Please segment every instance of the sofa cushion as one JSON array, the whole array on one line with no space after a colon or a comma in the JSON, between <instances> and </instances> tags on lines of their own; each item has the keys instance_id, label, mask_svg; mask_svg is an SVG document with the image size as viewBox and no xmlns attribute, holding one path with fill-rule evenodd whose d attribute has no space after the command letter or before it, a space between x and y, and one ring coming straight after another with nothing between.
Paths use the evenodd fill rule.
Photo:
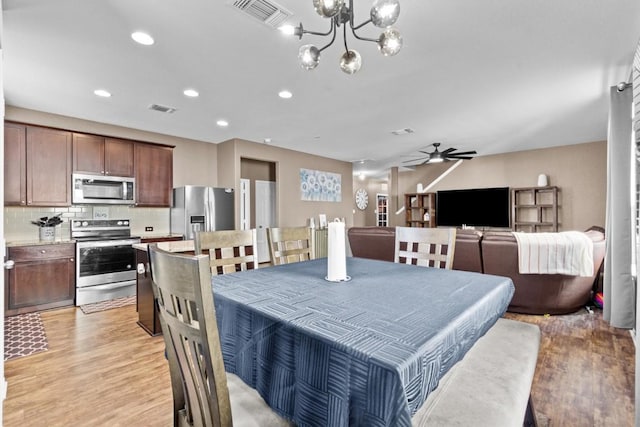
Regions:
<instances>
[{"instance_id":1,"label":"sofa cushion","mask_svg":"<svg viewBox=\"0 0 640 427\"><path fill-rule=\"evenodd\" d=\"M483 271L482 263L481 244L483 233L472 229L457 229L456 234L455 248L453 265L453 269L467 271L482 273Z\"/></svg>"},{"instance_id":2,"label":"sofa cushion","mask_svg":"<svg viewBox=\"0 0 640 427\"><path fill-rule=\"evenodd\" d=\"M350 227L347 233L351 251L354 257L374 259L393 262L395 251L395 227L377 227Z\"/></svg>"}]
</instances>

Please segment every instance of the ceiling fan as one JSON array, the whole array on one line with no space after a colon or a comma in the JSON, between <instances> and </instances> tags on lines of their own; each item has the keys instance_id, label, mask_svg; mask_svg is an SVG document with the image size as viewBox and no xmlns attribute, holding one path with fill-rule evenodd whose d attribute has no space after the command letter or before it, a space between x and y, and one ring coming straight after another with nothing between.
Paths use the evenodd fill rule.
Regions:
<instances>
[{"instance_id":1,"label":"ceiling fan","mask_svg":"<svg viewBox=\"0 0 640 427\"><path fill-rule=\"evenodd\" d=\"M454 160L461 160L459 159L467 160L472 159L471 155L477 154L476 150L472 151L456 152L457 148L448 148L440 152L438 148L442 143L433 143L434 151L430 152L419 150L419 152L424 154L427 156L423 156L410 160L405 161L402 163L416 163L413 165L418 165L432 163L436 163Z\"/></svg>"}]
</instances>

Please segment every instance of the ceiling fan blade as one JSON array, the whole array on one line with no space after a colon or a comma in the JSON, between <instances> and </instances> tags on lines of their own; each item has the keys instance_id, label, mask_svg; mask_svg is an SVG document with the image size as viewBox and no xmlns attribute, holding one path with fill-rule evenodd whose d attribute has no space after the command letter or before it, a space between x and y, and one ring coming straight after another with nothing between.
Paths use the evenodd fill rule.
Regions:
<instances>
[{"instance_id":1,"label":"ceiling fan blade","mask_svg":"<svg viewBox=\"0 0 640 427\"><path fill-rule=\"evenodd\" d=\"M459 160L461 159L466 160L473 159L473 157L467 156L460 156L462 157L454 156L448 156L447 159L452 160Z\"/></svg>"},{"instance_id":2,"label":"ceiling fan blade","mask_svg":"<svg viewBox=\"0 0 640 427\"><path fill-rule=\"evenodd\" d=\"M477 154L477 153L475 150L473 151L459 152L450 154L450 156L464 155L468 155Z\"/></svg>"},{"instance_id":3,"label":"ceiling fan blade","mask_svg":"<svg viewBox=\"0 0 640 427\"><path fill-rule=\"evenodd\" d=\"M422 158L418 158L409 160L402 161L402 163L407 163L418 162L424 159L425 159L425 157L420 157ZM428 159L428 157L426 157L427 161Z\"/></svg>"},{"instance_id":4,"label":"ceiling fan blade","mask_svg":"<svg viewBox=\"0 0 640 427\"><path fill-rule=\"evenodd\" d=\"M451 152L457 150L454 148L449 148L445 150L440 153L446 154L451 153Z\"/></svg>"}]
</instances>

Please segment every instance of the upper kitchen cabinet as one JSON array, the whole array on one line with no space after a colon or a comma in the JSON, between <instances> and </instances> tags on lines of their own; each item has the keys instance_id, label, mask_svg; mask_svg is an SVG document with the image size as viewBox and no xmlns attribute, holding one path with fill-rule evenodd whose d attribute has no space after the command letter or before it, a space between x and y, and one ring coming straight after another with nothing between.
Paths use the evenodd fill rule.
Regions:
<instances>
[{"instance_id":1,"label":"upper kitchen cabinet","mask_svg":"<svg viewBox=\"0 0 640 427\"><path fill-rule=\"evenodd\" d=\"M106 138L101 136L73 133L73 171L94 174L114 176L134 177L134 142L125 140L110 138Z\"/></svg>"},{"instance_id":2,"label":"upper kitchen cabinet","mask_svg":"<svg viewBox=\"0 0 640 427\"><path fill-rule=\"evenodd\" d=\"M136 198L136 206L143 207L170 207L172 194L173 182L173 147L136 142L135 147L135 158Z\"/></svg>"},{"instance_id":3,"label":"upper kitchen cabinet","mask_svg":"<svg viewBox=\"0 0 640 427\"><path fill-rule=\"evenodd\" d=\"M71 202L72 138L70 132L32 126L28 126L10 123L5 123L5 205L40 206L70 206Z\"/></svg>"},{"instance_id":4,"label":"upper kitchen cabinet","mask_svg":"<svg viewBox=\"0 0 640 427\"><path fill-rule=\"evenodd\" d=\"M4 132L4 191L5 205L26 205L27 196L26 191L26 126L10 123L5 123Z\"/></svg>"}]
</instances>

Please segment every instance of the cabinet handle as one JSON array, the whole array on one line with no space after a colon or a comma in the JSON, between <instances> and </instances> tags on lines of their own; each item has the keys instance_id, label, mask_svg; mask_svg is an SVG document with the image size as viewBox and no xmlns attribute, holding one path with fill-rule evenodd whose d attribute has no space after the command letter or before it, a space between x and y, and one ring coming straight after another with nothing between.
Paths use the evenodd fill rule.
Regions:
<instances>
[{"instance_id":1,"label":"cabinet handle","mask_svg":"<svg viewBox=\"0 0 640 427\"><path fill-rule=\"evenodd\" d=\"M41 253L44 254L46 253L46 250L42 249L44 250L41 250Z\"/></svg>"},{"instance_id":2,"label":"cabinet handle","mask_svg":"<svg viewBox=\"0 0 640 427\"><path fill-rule=\"evenodd\" d=\"M8 269L13 269L15 262L12 260L7 260L4 265L5 269L10 270Z\"/></svg>"},{"instance_id":3,"label":"cabinet handle","mask_svg":"<svg viewBox=\"0 0 640 427\"><path fill-rule=\"evenodd\" d=\"M70 258L69 260L70 262L74 262L74 258Z\"/></svg>"}]
</instances>

